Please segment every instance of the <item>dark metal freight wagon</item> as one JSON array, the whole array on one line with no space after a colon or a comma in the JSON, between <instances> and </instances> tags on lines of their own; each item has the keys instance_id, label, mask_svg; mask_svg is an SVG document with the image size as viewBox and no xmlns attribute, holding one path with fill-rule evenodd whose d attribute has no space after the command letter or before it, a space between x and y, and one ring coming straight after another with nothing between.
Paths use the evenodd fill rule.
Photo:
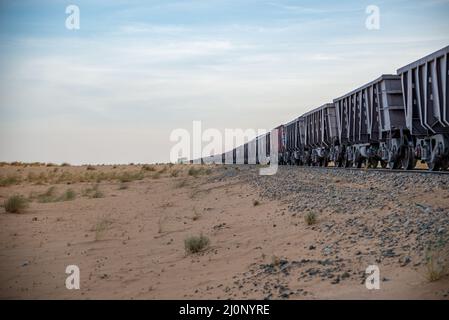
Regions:
<instances>
[{"instance_id":1,"label":"dark metal freight wagon","mask_svg":"<svg viewBox=\"0 0 449 320\"><path fill-rule=\"evenodd\" d=\"M402 165L409 167L409 159L404 159L405 155L404 148L407 144L408 131L405 124L400 77L396 75L384 75L334 100L336 112L338 135L338 141L331 155L337 166L352 166L361 167L365 162L371 167L377 167L380 159L382 168L389 164L390 168L398 168Z\"/></svg>"},{"instance_id":2,"label":"dark metal freight wagon","mask_svg":"<svg viewBox=\"0 0 449 320\"><path fill-rule=\"evenodd\" d=\"M410 131L413 138L409 143L411 153L416 160L420 160L427 163L430 170L446 170L449 166L449 108L448 104L449 98L449 46L448 46L397 70L398 74L401 78L402 87L405 110L406 126Z\"/></svg>"}]
</instances>

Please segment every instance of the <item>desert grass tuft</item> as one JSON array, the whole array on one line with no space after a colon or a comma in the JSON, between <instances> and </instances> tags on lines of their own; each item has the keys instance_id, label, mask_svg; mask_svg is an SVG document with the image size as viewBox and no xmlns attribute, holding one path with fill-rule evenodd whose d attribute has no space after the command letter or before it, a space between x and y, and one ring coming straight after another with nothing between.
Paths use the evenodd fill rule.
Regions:
<instances>
[{"instance_id":1,"label":"desert grass tuft","mask_svg":"<svg viewBox=\"0 0 449 320\"><path fill-rule=\"evenodd\" d=\"M37 185L43 185L49 181L49 176L43 172L42 172L38 175L31 173L30 172L27 178L28 182L33 183Z\"/></svg>"},{"instance_id":2,"label":"desert grass tuft","mask_svg":"<svg viewBox=\"0 0 449 320\"><path fill-rule=\"evenodd\" d=\"M443 239L445 238L441 237L434 243L429 245L426 251L426 273L427 279L431 282L437 281L449 274L449 254L448 239Z\"/></svg>"},{"instance_id":3,"label":"desert grass tuft","mask_svg":"<svg viewBox=\"0 0 449 320\"><path fill-rule=\"evenodd\" d=\"M95 225L93 229L93 230L95 233L95 241L98 241L102 239L105 231L109 228L112 223L112 221L103 217L104 218L99 219Z\"/></svg>"},{"instance_id":4,"label":"desert grass tuft","mask_svg":"<svg viewBox=\"0 0 449 320\"><path fill-rule=\"evenodd\" d=\"M315 212L309 212L305 214L304 218L307 225L313 225L317 223L317 216Z\"/></svg>"},{"instance_id":5,"label":"desert grass tuft","mask_svg":"<svg viewBox=\"0 0 449 320\"><path fill-rule=\"evenodd\" d=\"M43 193L38 195L37 198L38 202L43 203L47 203L56 201L55 194L56 190L56 186L52 186L48 188L46 192Z\"/></svg>"},{"instance_id":6,"label":"desert grass tuft","mask_svg":"<svg viewBox=\"0 0 449 320\"><path fill-rule=\"evenodd\" d=\"M209 246L210 242L209 238L201 234L200 236L191 236L185 239L184 243L186 252L189 254L194 254L200 252L204 250Z\"/></svg>"},{"instance_id":7,"label":"desert grass tuft","mask_svg":"<svg viewBox=\"0 0 449 320\"><path fill-rule=\"evenodd\" d=\"M104 196L104 194L99 190L99 186L100 185L96 184L94 186L90 188L84 189L82 195L91 198L103 198Z\"/></svg>"},{"instance_id":8,"label":"desert grass tuft","mask_svg":"<svg viewBox=\"0 0 449 320\"><path fill-rule=\"evenodd\" d=\"M200 173L201 169L196 169L195 167L191 167L190 169L189 167L188 174L190 176L197 177Z\"/></svg>"},{"instance_id":9,"label":"desert grass tuft","mask_svg":"<svg viewBox=\"0 0 449 320\"><path fill-rule=\"evenodd\" d=\"M142 172L134 172L124 171L119 177L119 181L123 183L127 182L131 182L137 180L141 180L145 177L144 176Z\"/></svg>"},{"instance_id":10,"label":"desert grass tuft","mask_svg":"<svg viewBox=\"0 0 449 320\"><path fill-rule=\"evenodd\" d=\"M199 168L191 167L188 171L188 175L190 176L197 177L200 175L210 175L212 172L210 168L205 169L201 167Z\"/></svg>"},{"instance_id":11,"label":"desert grass tuft","mask_svg":"<svg viewBox=\"0 0 449 320\"><path fill-rule=\"evenodd\" d=\"M23 196L19 195L14 195L5 200L4 205L6 212L13 213L21 213L27 208L28 204L28 202Z\"/></svg>"},{"instance_id":12,"label":"desert grass tuft","mask_svg":"<svg viewBox=\"0 0 449 320\"><path fill-rule=\"evenodd\" d=\"M156 169L154 165L148 165L146 164L142 166L142 170L145 171L156 171Z\"/></svg>"},{"instance_id":13,"label":"desert grass tuft","mask_svg":"<svg viewBox=\"0 0 449 320\"><path fill-rule=\"evenodd\" d=\"M0 177L0 186L4 187L12 185L18 184L22 181L21 180L20 176L16 175L9 175L6 177Z\"/></svg>"},{"instance_id":14,"label":"desert grass tuft","mask_svg":"<svg viewBox=\"0 0 449 320\"><path fill-rule=\"evenodd\" d=\"M97 198L103 198L104 196L104 195L101 191L97 189L98 190L95 190L94 194L93 192L92 198L96 199Z\"/></svg>"},{"instance_id":15,"label":"desert grass tuft","mask_svg":"<svg viewBox=\"0 0 449 320\"><path fill-rule=\"evenodd\" d=\"M74 190L72 189L67 189L58 199L58 201L70 201L75 199L76 198L76 194Z\"/></svg>"}]
</instances>

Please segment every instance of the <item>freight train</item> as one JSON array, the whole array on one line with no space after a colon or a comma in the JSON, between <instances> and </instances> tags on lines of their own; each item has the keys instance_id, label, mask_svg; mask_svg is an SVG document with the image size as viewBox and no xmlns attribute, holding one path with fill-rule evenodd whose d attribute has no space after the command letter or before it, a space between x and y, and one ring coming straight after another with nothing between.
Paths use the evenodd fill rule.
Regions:
<instances>
[{"instance_id":1,"label":"freight train","mask_svg":"<svg viewBox=\"0 0 449 320\"><path fill-rule=\"evenodd\" d=\"M275 128L277 133L277 154L273 154L281 165L328 166L330 162L337 167L357 167L401 169L408 170L414 169L418 161L426 164L430 171L447 170L449 165L449 46L448 46L399 69L396 74L383 75L372 81L298 117L291 121ZM228 164L269 164L273 157L271 150L272 139L269 132L225 153L212 156L212 162Z\"/></svg>"}]
</instances>

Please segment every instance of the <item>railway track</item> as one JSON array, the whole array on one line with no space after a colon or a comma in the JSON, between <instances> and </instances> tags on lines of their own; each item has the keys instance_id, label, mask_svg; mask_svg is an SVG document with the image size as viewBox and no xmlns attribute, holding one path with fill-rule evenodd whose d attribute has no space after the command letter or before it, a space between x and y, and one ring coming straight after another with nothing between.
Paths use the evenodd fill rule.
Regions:
<instances>
[{"instance_id":1,"label":"railway track","mask_svg":"<svg viewBox=\"0 0 449 320\"><path fill-rule=\"evenodd\" d=\"M313 166L311 167L304 167L307 168L313 168L325 170L342 170L361 171L370 172L372 171L388 173L402 173L411 174L415 173L422 174L446 175L449 175L449 171L432 171L425 169L421 169L405 170L399 169L377 168L353 168L355 167L347 168L330 166L326 167Z\"/></svg>"}]
</instances>

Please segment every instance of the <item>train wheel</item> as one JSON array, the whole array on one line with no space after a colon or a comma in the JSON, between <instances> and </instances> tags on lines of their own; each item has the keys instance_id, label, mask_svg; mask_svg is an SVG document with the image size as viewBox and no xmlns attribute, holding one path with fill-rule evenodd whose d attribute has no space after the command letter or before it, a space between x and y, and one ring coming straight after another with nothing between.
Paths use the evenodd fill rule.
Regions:
<instances>
[{"instance_id":1,"label":"train wheel","mask_svg":"<svg viewBox=\"0 0 449 320\"><path fill-rule=\"evenodd\" d=\"M402 164L402 168L405 170L411 170L415 168L417 162L414 156L414 151L412 147L408 146L404 148L404 154L402 160L401 159Z\"/></svg>"},{"instance_id":2,"label":"train wheel","mask_svg":"<svg viewBox=\"0 0 449 320\"><path fill-rule=\"evenodd\" d=\"M369 158L367 161L367 166L368 168L372 168L374 169L378 167L378 165L379 161L377 159L373 158Z\"/></svg>"},{"instance_id":3,"label":"train wheel","mask_svg":"<svg viewBox=\"0 0 449 320\"><path fill-rule=\"evenodd\" d=\"M449 167L449 159L446 159L442 161L440 168L442 171L446 171Z\"/></svg>"},{"instance_id":4,"label":"train wheel","mask_svg":"<svg viewBox=\"0 0 449 320\"><path fill-rule=\"evenodd\" d=\"M385 169L387 167L388 163L387 161L381 160L380 159L381 168Z\"/></svg>"},{"instance_id":5,"label":"train wheel","mask_svg":"<svg viewBox=\"0 0 449 320\"><path fill-rule=\"evenodd\" d=\"M435 159L428 161L427 164L429 171L437 171L441 168L440 167L439 161L438 161Z\"/></svg>"},{"instance_id":6,"label":"train wheel","mask_svg":"<svg viewBox=\"0 0 449 320\"><path fill-rule=\"evenodd\" d=\"M356 168L361 168L364 162L364 160L360 155L357 159L356 157L354 164L355 163Z\"/></svg>"},{"instance_id":7,"label":"train wheel","mask_svg":"<svg viewBox=\"0 0 449 320\"><path fill-rule=\"evenodd\" d=\"M394 161L390 161L388 162L389 168L390 169L400 169L401 167L401 162L397 160L392 160Z\"/></svg>"},{"instance_id":8,"label":"train wheel","mask_svg":"<svg viewBox=\"0 0 449 320\"><path fill-rule=\"evenodd\" d=\"M388 164L388 168L390 169L394 169L394 161L389 161Z\"/></svg>"},{"instance_id":9,"label":"train wheel","mask_svg":"<svg viewBox=\"0 0 449 320\"><path fill-rule=\"evenodd\" d=\"M389 169L393 170L394 169L398 169L401 167L401 163L400 159L398 159L395 147L392 152L389 156L388 165Z\"/></svg>"},{"instance_id":10,"label":"train wheel","mask_svg":"<svg viewBox=\"0 0 449 320\"><path fill-rule=\"evenodd\" d=\"M343 167L344 165L344 158L340 158L339 162L338 160L338 165L339 167Z\"/></svg>"}]
</instances>

